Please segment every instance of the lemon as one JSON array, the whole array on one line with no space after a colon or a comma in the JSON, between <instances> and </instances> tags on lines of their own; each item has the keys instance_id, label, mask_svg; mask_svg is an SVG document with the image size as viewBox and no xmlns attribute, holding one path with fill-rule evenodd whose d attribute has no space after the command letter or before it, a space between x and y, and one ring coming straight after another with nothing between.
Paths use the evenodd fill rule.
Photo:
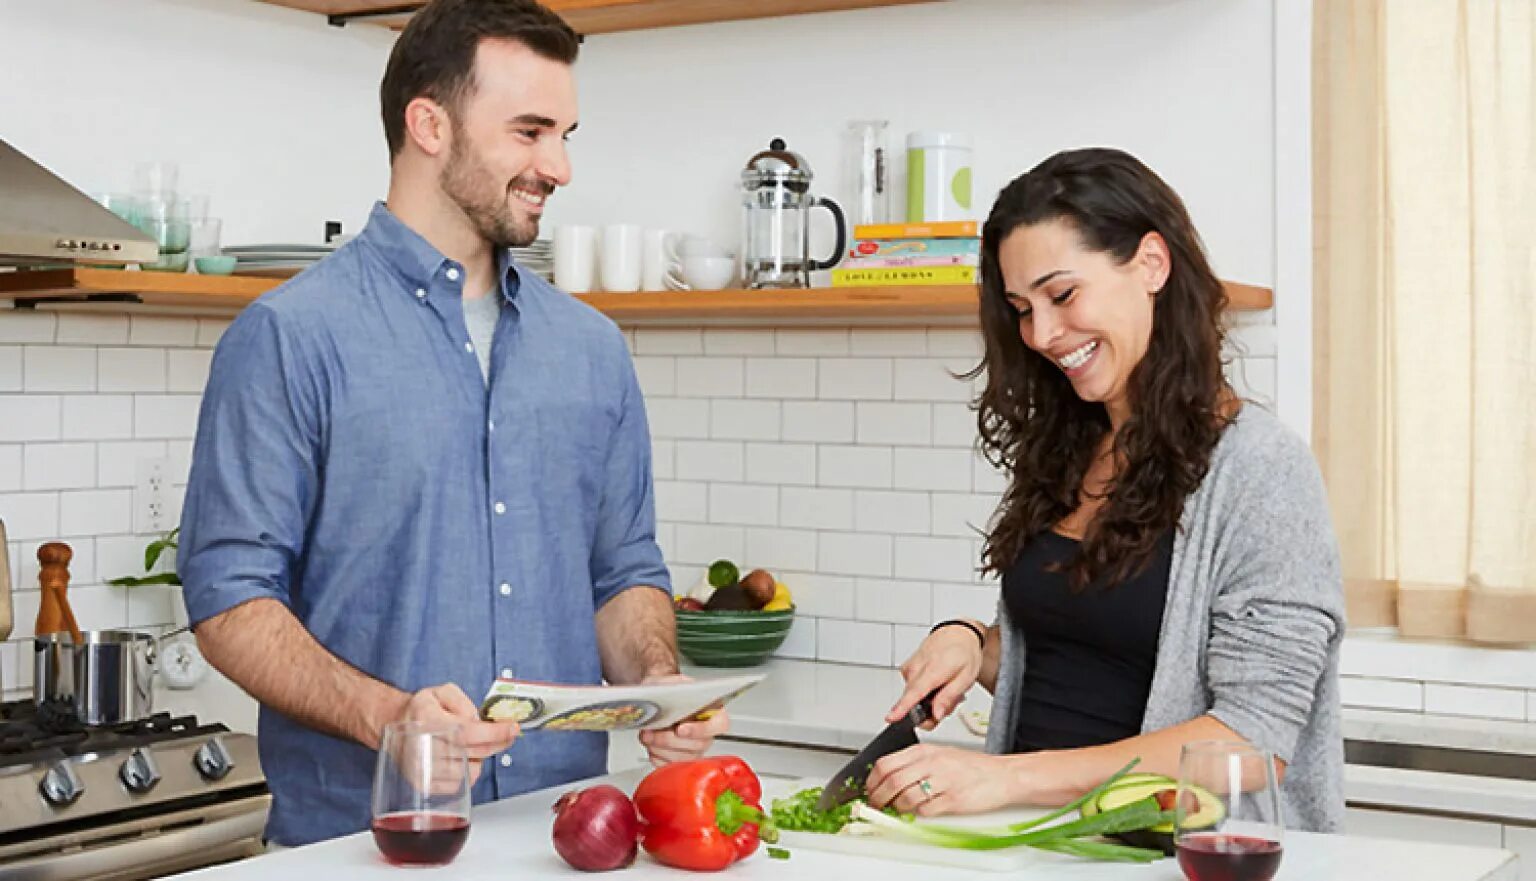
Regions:
<instances>
[{"instance_id":1,"label":"lemon","mask_svg":"<svg viewBox=\"0 0 1536 881\"><path fill-rule=\"evenodd\" d=\"M740 577L739 568L732 562L721 558L710 565L708 571L708 582L717 589L729 587L738 583Z\"/></svg>"},{"instance_id":2,"label":"lemon","mask_svg":"<svg viewBox=\"0 0 1536 881\"><path fill-rule=\"evenodd\" d=\"M778 611L787 610L792 607L792 597L788 587L783 582L776 582L774 595L770 601L763 607L761 611Z\"/></svg>"}]
</instances>

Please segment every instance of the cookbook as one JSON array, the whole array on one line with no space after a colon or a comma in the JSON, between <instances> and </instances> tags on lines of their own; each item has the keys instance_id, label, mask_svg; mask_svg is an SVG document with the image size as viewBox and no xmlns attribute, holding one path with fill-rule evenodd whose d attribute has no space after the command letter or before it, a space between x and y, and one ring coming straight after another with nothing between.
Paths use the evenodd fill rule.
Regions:
<instances>
[{"instance_id":1,"label":"cookbook","mask_svg":"<svg viewBox=\"0 0 1536 881\"><path fill-rule=\"evenodd\" d=\"M765 673L673 683L620 686L575 686L497 678L481 703L480 715L488 721L516 721L526 730L606 731L668 728L683 721L707 719L729 702L765 678Z\"/></svg>"}]
</instances>

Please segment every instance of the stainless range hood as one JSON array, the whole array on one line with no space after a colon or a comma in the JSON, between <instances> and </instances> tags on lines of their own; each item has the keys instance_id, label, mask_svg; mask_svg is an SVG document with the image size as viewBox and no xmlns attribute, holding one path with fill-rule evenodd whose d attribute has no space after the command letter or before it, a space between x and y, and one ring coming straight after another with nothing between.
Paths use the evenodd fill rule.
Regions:
<instances>
[{"instance_id":1,"label":"stainless range hood","mask_svg":"<svg viewBox=\"0 0 1536 881\"><path fill-rule=\"evenodd\" d=\"M25 265L67 262L92 263L152 263L159 259L157 242L0 139L0 265Z\"/></svg>"}]
</instances>

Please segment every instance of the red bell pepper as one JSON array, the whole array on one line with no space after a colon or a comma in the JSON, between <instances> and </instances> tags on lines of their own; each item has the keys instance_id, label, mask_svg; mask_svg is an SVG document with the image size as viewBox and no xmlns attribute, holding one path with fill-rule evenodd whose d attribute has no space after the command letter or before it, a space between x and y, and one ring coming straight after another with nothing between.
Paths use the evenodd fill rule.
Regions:
<instances>
[{"instance_id":1,"label":"red bell pepper","mask_svg":"<svg viewBox=\"0 0 1536 881\"><path fill-rule=\"evenodd\" d=\"M668 764L650 773L636 788L633 801L643 821L642 846L658 861L668 866L700 871L718 871L755 852L760 838L771 842L777 839L776 831L760 806L762 784L744 760L731 755Z\"/></svg>"}]
</instances>

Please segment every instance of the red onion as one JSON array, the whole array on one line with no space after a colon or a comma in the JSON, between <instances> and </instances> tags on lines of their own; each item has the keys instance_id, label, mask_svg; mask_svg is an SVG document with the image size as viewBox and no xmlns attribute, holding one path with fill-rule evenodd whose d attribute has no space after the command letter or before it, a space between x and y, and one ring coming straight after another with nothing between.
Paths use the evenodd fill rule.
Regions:
<instances>
[{"instance_id":1,"label":"red onion","mask_svg":"<svg viewBox=\"0 0 1536 881\"><path fill-rule=\"evenodd\" d=\"M564 794L554 806L556 817L553 825L552 838L555 850L572 867L585 871L605 871L629 866L636 858L641 825L634 805L623 791L611 785L601 785Z\"/></svg>"}]
</instances>

